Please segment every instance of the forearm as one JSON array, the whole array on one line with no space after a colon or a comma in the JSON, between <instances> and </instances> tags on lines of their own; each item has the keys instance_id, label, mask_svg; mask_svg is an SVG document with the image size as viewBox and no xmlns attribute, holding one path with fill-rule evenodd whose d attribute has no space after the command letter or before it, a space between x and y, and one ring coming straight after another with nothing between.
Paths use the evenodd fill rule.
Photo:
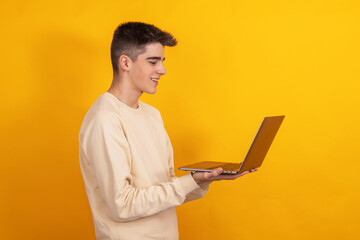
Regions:
<instances>
[{"instance_id":1,"label":"forearm","mask_svg":"<svg viewBox=\"0 0 360 240\"><path fill-rule=\"evenodd\" d=\"M194 181L190 175L186 175L178 178L174 178L169 182L167 182L145 188L136 188L128 184L120 191L118 191L112 196L104 196L113 218L118 222L131 221L140 218L150 216L166 209L177 206L183 203L189 193L196 191L200 188Z\"/></svg>"}]
</instances>

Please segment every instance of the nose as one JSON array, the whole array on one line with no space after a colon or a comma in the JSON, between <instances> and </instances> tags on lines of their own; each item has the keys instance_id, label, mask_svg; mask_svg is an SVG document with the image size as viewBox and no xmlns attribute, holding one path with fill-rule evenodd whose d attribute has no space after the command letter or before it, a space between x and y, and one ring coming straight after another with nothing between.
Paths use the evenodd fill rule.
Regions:
<instances>
[{"instance_id":1,"label":"nose","mask_svg":"<svg viewBox=\"0 0 360 240\"><path fill-rule=\"evenodd\" d=\"M163 63L161 63L159 68L157 72L159 73L157 74L165 75L166 73L165 67Z\"/></svg>"}]
</instances>

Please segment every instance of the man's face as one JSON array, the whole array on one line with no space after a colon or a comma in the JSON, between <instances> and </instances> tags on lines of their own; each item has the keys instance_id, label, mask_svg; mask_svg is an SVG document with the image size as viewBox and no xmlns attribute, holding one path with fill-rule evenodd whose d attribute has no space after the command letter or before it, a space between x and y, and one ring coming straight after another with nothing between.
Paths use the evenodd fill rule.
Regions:
<instances>
[{"instance_id":1,"label":"man's face","mask_svg":"<svg viewBox=\"0 0 360 240\"><path fill-rule=\"evenodd\" d=\"M147 45L145 53L139 55L136 61L132 63L129 73L130 78L134 88L142 93L145 92L150 94L154 94L156 92L156 88L158 84L158 81L162 75L166 74L166 72L163 63L164 59L164 47L159 43L152 43Z\"/></svg>"}]
</instances>

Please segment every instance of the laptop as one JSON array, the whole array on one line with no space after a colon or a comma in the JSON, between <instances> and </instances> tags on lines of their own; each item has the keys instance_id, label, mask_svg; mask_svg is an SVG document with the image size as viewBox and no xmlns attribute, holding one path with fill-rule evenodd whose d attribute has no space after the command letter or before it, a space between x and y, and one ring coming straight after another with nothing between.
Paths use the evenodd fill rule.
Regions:
<instances>
[{"instance_id":1,"label":"laptop","mask_svg":"<svg viewBox=\"0 0 360 240\"><path fill-rule=\"evenodd\" d=\"M218 162L206 161L184 166L179 168L180 170L189 171L210 172L215 169L219 167L223 168L223 174L239 174L246 171L250 171L251 169L260 167L266 155L285 116L284 115L280 116L275 116L265 117L262 122L254 139L243 161L239 163L222 162Z\"/></svg>"}]
</instances>

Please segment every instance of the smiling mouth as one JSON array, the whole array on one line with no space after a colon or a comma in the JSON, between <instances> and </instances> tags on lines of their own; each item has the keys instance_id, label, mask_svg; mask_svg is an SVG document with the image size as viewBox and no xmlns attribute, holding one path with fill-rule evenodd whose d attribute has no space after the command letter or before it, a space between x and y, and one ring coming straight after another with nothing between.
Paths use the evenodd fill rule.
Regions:
<instances>
[{"instance_id":1,"label":"smiling mouth","mask_svg":"<svg viewBox=\"0 0 360 240\"><path fill-rule=\"evenodd\" d=\"M154 78L150 79L156 82L158 82L159 79Z\"/></svg>"}]
</instances>

